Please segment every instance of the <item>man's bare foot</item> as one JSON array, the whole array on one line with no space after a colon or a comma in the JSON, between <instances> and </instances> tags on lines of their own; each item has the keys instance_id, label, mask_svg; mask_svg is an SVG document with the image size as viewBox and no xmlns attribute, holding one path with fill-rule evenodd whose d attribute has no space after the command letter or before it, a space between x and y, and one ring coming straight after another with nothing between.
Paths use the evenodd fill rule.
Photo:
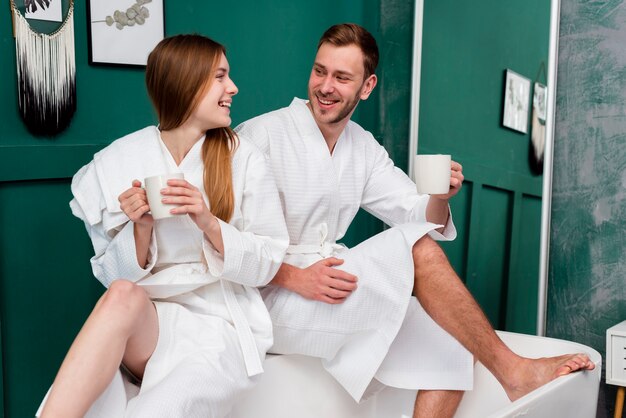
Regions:
<instances>
[{"instance_id":1,"label":"man's bare foot","mask_svg":"<svg viewBox=\"0 0 626 418\"><path fill-rule=\"evenodd\" d=\"M580 354L569 354L555 357L541 358L536 359L520 358L519 364L515 368L510 371L512 378L503 386L510 400L514 401L525 395L535 389L561 376L574 372L594 369L595 365L586 354L578 353Z\"/></svg>"}]
</instances>

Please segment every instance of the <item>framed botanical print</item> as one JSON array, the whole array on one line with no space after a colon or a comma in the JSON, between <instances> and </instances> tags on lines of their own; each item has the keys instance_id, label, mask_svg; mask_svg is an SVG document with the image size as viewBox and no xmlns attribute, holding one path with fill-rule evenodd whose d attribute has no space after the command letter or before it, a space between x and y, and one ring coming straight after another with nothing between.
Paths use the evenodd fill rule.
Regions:
<instances>
[{"instance_id":1,"label":"framed botanical print","mask_svg":"<svg viewBox=\"0 0 626 418\"><path fill-rule=\"evenodd\" d=\"M165 37L164 0L87 0L89 64L98 65L145 66L150 52Z\"/></svg>"}]
</instances>

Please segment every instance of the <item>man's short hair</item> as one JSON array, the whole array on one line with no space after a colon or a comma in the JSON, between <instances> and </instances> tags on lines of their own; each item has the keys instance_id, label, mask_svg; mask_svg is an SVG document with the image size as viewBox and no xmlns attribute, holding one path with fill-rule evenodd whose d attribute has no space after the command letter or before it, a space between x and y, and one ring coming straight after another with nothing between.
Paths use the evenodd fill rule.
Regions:
<instances>
[{"instance_id":1,"label":"man's short hair","mask_svg":"<svg viewBox=\"0 0 626 418\"><path fill-rule=\"evenodd\" d=\"M360 48L364 56L365 79L375 72L379 59L379 52L376 41L372 35L364 28L359 25L351 23L344 23L335 25L326 30L320 39L318 46L318 50L325 43L329 43L335 46L342 46L355 45Z\"/></svg>"}]
</instances>

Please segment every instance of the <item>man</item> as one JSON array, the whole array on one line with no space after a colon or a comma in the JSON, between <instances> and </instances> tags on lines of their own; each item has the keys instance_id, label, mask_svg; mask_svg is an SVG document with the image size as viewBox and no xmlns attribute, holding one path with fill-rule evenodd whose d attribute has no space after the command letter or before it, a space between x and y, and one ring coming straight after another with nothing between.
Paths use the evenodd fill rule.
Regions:
<instances>
[{"instance_id":1,"label":"man","mask_svg":"<svg viewBox=\"0 0 626 418\"><path fill-rule=\"evenodd\" d=\"M595 367L584 354L536 360L522 358L511 352L496 335L485 316L449 264L443 252L433 239L454 239L456 232L449 214L448 200L458 192L463 182L462 167L457 163L451 163L451 190L447 195L424 196L416 194L415 186L401 170L397 169L373 136L349 119L360 101L367 99L377 83L378 48L372 35L358 25L344 24L331 27L321 38L308 85L309 102L295 98L290 106L252 119L236 128L242 139L253 141L268 157L277 182L291 242L285 261L269 287L264 290L264 298L273 318L275 337L273 352L305 354L321 358L326 369L358 401L383 385L420 390L416 400L414 417L453 416L464 391L472 387L473 355L497 377L512 401L561 374ZM348 250L336 244L344 235L360 206L394 227Z\"/></svg>"}]
</instances>

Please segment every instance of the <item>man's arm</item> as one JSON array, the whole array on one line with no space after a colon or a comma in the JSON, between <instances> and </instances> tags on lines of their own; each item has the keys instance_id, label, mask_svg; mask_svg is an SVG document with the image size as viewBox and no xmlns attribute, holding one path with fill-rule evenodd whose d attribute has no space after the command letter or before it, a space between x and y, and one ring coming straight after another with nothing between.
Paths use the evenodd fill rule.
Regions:
<instances>
[{"instance_id":1,"label":"man's arm","mask_svg":"<svg viewBox=\"0 0 626 418\"><path fill-rule=\"evenodd\" d=\"M357 287L357 277L341 270L332 267L343 264L343 260L333 257L321 260L308 267L303 269L286 263L283 263L269 285L282 287L295 292L307 299L320 301L331 304L336 304L343 303L346 299Z\"/></svg>"},{"instance_id":2,"label":"man's arm","mask_svg":"<svg viewBox=\"0 0 626 418\"><path fill-rule=\"evenodd\" d=\"M452 160L451 165L450 190L447 194L439 195L431 195L426 210L426 218L428 222L437 224L446 225L449 217L449 199L456 195L459 191L461 189L464 178L462 171L462 166L458 163ZM442 232L440 229L438 232Z\"/></svg>"}]
</instances>

